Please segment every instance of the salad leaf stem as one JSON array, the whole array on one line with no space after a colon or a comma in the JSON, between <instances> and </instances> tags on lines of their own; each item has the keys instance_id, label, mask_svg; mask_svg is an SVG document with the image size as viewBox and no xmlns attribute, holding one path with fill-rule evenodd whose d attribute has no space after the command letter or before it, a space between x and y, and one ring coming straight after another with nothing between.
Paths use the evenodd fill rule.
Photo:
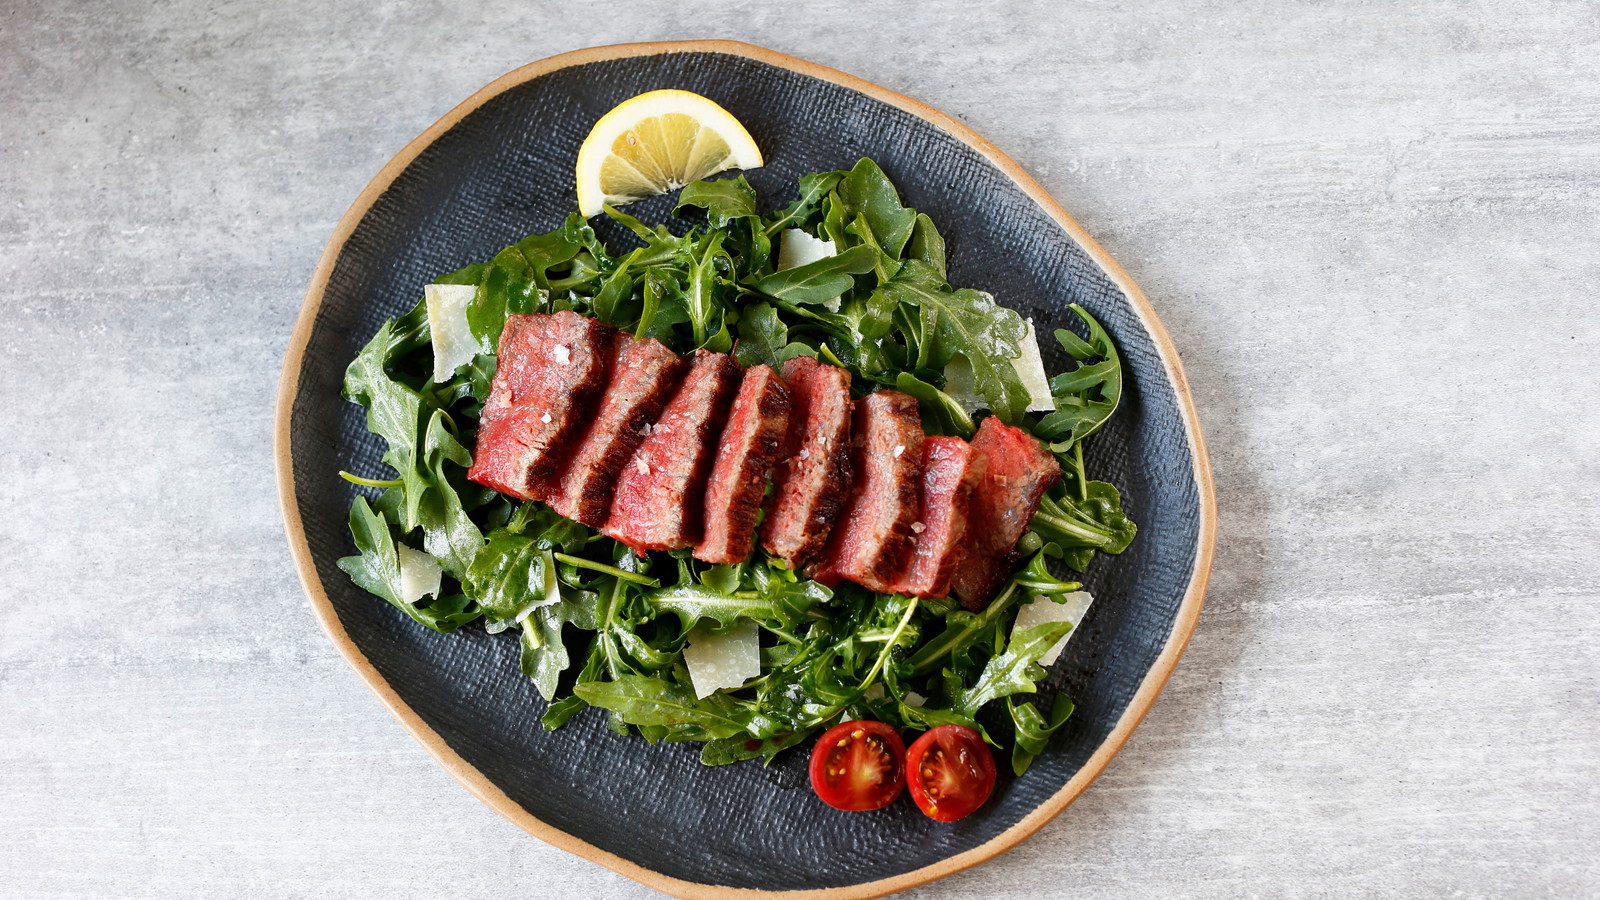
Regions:
<instances>
[{"instance_id":1,"label":"salad leaf stem","mask_svg":"<svg viewBox=\"0 0 1600 900\"><path fill-rule=\"evenodd\" d=\"M555 559L573 566L598 572L632 583L654 588L661 586L658 579L632 572L610 565L560 552L553 553Z\"/></svg>"},{"instance_id":2,"label":"salad leaf stem","mask_svg":"<svg viewBox=\"0 0 1600 900\"><path fill-rule=\"evenodd\" d=\"M386 480L366 478L341 470L339 474L346 481L363 486L386 489L402 487L405 482L400 479Z\"/></svg>"}]
</instances>

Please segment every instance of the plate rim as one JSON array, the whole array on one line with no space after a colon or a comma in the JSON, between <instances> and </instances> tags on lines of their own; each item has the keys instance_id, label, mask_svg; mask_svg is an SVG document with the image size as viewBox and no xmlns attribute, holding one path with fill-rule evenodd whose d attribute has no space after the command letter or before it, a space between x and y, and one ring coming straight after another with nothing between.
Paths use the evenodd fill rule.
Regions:
<instances>
[{"instance_id":1,"label":"plate rim","mask_svg":"<svg viewBox=\"0 0 1600 900\"><path fill-rule=\"evenodd\" d=\"M1164 687L1192 636L1208 585L1214 554L1217 512L1208 454L1178 352L1148 299L1118 263L1016 162L965 124L927 104L838 70L745 42L711 39L613 44L568 51L521 66L492 81L447 112L387 162L358 195L336 225L316 265L285 352L274 411L274 459L279 500L290 550L313 615L335 649L391 714L442 768L491 809L537 838L664 893L690 900L751 900L781 896L787 900L864 900L916 887L986 861L1020 843L1058 815L1094 781L1126 743ZM469 113L510 88L564 68L615 59L663 55L674 53L713 53L740 56L852 89L923 119L975 150L1004 174L1056 222L1125 294L1150 337L1177 395L1199 494L1198 545L1188 584L1164 646L1107 737L1072 778L1014 825L982 844L929 865L891 877L832 888L773 891L711 884L669 876L602 849L548 824L523 808L456 752L393 689L348 636L317 573L295 493L290 424L305 353L332 269L349 238L376 200L427 147Z\"/></svg>"}]
</instances>

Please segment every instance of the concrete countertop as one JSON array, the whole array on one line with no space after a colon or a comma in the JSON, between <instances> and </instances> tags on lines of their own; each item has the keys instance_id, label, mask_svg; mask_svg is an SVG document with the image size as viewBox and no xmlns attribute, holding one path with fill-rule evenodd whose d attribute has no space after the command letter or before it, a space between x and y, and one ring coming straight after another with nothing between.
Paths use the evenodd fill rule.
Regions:
<instances>
[{"instance_id":1,"label":"concrete countertop","mask_svg":"<svg viewBox=\"0 0 1600 900\"><path fill-rule=\"evenodd\" d=\"M1600 375L1600 8L1589 2L1280 2L783 4L682 2L609 7L543 3L69 3L0 8L0 369L10 387L0 438L0 551L11 587L0 643L0 884L5 896L646 897L650 890L531 838L481 805L437 767L350 673L313 623L291 565L276 504L270 434L279 363L307 280L333 224L380 165L445 111L506 70L564 50L630 40L739 38L850 72L958 115L1029 169L1143 286L1182 352L1212 454L1222 519L1212 589L1188 653L1152 713L1101 779L1038 835L992 862L910 893L917 897L1600 896Z\"/></svg>"}]
</instances>

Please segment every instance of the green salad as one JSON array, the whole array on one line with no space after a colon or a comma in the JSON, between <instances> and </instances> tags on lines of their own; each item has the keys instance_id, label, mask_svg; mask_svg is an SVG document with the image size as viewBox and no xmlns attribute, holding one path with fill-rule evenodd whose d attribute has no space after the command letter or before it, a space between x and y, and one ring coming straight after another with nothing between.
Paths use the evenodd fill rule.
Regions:
<instances>
[{"instance_id":1,"label":"green salad","mask_svg":"<svg viewBox=\"0 0 1600 900\"><path fill-rule=\"evenodd\" d=\"M604 212L637 238L635 247L615 251L575 212L553 231L524 238L487 261L436 278L435 284L476 286L465 309L468 361L437 382L427 300L382 326L347 369L343 396L367 409L367 428L387 442L386 473L342 474L373 491L351 505L350 526L358 553L338 561L354 582L430 629L446 633L479 620L490 633L513 632L521 645L521 668L548 703L541 726L557 730L587 706L603 710L612 731L656 741L698 741L706 765L773 756L842 720L869 719L912 730L957 723L977 730L991 746L1010 749L1013 770L1020 775L1074 708L1067 696L1038 696L1043 658L1073 627L1063 620L1012 628L1022 604L1062 601L1081 587L1057 573L1085 569L1096 552L1120 553L1136 534L1115 487L1087 476L1082 445L1116 410L1122 387L1120 358L1105 331L1083 308L1071 305L1082 333L1059 329L1053 336L1077 366L1050 379L1044 410L1014 363L1033 338L1025 320L983 292L948 285L945 243L930 218L901 204L898 191L876 164L864 158L852 170L805 175L792 202L767 212L743 176L684 186L673 225L649 226L608 206ZM846 581L830 589L756 550L740 565L710 565L691 559L688 550L637 556L627 547L536 502L520 502L467 480L480 412L496 370L495 346L508 315L568 309L689 353L699 348L731 353L745 366L808 355L850 371L856 397L884 385L917 397L926 433L971 436L981 409L1048 442L1065 475L1045 497L1022 543L1017 571L982 612L968 612L952 600L878 594ZM753 627L759 632L760 674L739 686L697 696L684 655L690 642ZM777 247L794 230L833 244L831 255L779 269Z\"/></svg>"}]
</instances>

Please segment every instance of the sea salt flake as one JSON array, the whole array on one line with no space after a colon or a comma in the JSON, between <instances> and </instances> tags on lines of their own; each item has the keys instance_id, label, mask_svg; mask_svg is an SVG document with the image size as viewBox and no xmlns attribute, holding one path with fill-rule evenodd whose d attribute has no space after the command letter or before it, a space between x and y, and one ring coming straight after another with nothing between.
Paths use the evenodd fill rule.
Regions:
<instances>
[{"instance_id":1,"label":"sea salt flake","mask_svg":"<svg viewBox=\"0 0 1600 900\"><path fill-rule=\"evenodd\" d=\"M927 528L922 522L919 521L911 523L910 528L914 533L919 534L923 532Z\"/></svg>"},{"instance_id":2,"label":"sea salt flake","mask_svg":"<svg viewBox=\"0 0 1600 900\"><path fill-rule=\"evenodd\" d=\"M798 458L804 460L809 459L810 455L810 452L808 448L803 448L799 451Z\"/></svg>"},{"instance_id":3,"label":"sea salt flake","mask_svg":"<svg viewBox=\"0 0 1600 900\"><path fill-rule=\"evenodd\" d=\"M552 416L550 412L546 411L541 417L541 421L545 423L550 423L552 420Z\"/></svg>"},{"instance_id":4,"label":"sea salt flake","mask_svg":"<svg viewBox=\"0 0 1600 900\"><path fill-rule=\"evenodd\" d=\"M904 453L905 449L904 445L898 445L894 447L892 454L894 458L899 458Z\"/></svg>"},{"instance_id":5,"label":"sea salt flake","mask_svg":"<svg viewBox=\"0 0 1600 900\"><path fill-rule=\"evenodd\" d=\"M557 345L554 349L554 355L557 361L564 365L569 364L571 360L570 350L564 345Z\"/></svg>"}]
</instances>

